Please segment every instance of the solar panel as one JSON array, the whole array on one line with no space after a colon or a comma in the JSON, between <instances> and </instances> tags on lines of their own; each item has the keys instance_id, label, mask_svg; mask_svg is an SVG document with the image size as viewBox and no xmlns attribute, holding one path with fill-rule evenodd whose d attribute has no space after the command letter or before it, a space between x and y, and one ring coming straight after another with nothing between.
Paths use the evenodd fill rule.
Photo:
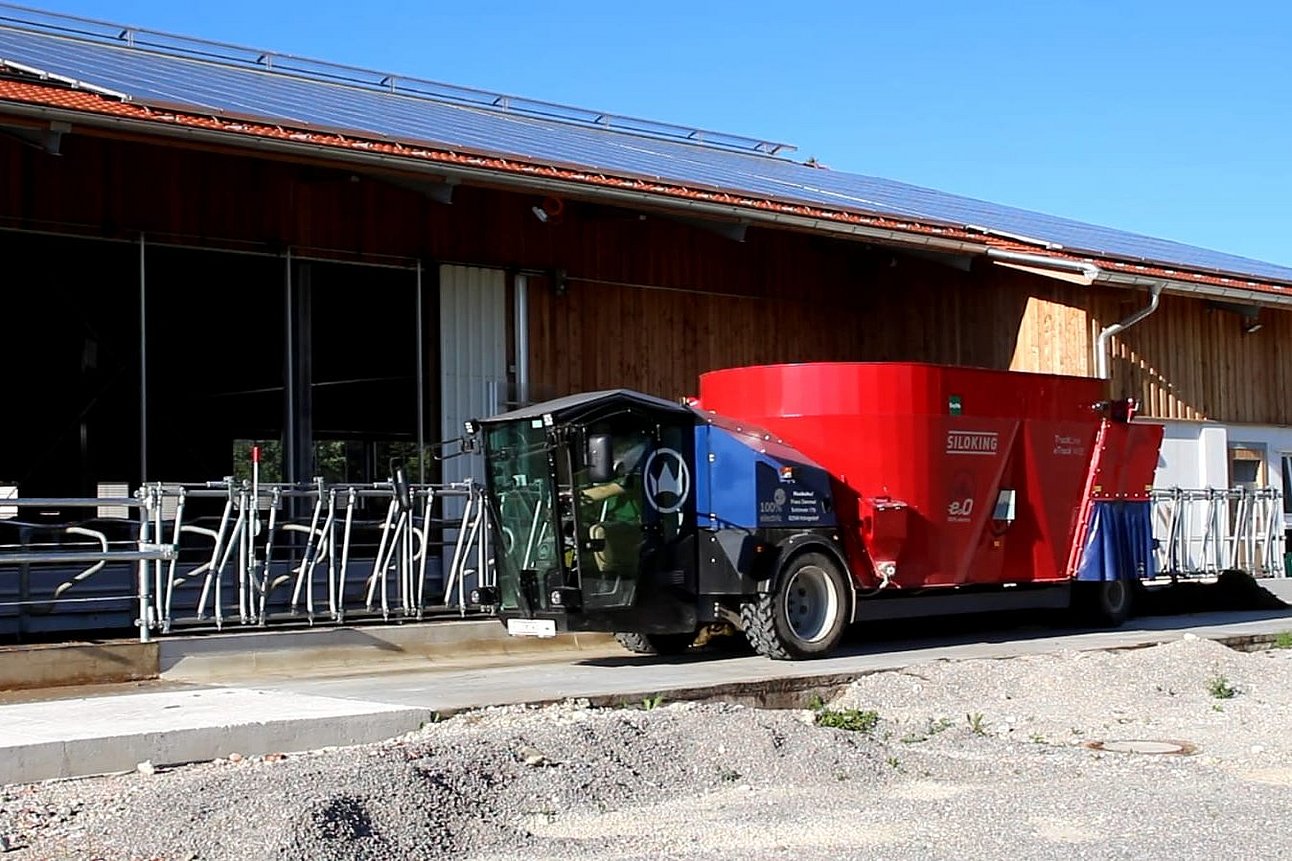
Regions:
<instances>
[{"instance_id":1,"label":"solar panel","mask_svg":"<svg viewBox=\"0 0 1292 861\"><path fill-rule=\"evenodd\" d=\"M43 71L144 104L255 118L289 126L337 131L569 166L617 176L642 177L682 186L716 189L750 197L1016 234L1097 255L1292 283L1292 268L869 176L820 169L784 158L788 145L585 110L266 52L0 5L0 63Z\"/></svg>"}]
</instances>

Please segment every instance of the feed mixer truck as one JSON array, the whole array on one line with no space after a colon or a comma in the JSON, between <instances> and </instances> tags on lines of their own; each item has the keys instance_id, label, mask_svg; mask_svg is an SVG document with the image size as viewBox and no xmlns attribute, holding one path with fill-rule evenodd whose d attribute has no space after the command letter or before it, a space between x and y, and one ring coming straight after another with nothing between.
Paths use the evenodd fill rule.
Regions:
<instances>
[{"instance_id":1,"label":"feed mixer truck","mask_svg":"<svg viewBox=\"0 0 1292 861\"><path fill-rule=\"evenodd\" d=\"M475 590L475 601L493 608L514 636L548 636L567 631L609 631L634 652L671 653L688 649L701 631L740 631L759 653L782 660L829 654L851 622L1004 609L1079 607L1100 624L1121 624L1141 581L1154 576L1149 496L1164 428L1134 420L1134 402L1108 400L1103 380L910 363L813 363L733 368L702 374L698 397L679 404L628 390L601 391L561 398L468 424L484 452L495 585Z\"/></svg>"}]
</instances>

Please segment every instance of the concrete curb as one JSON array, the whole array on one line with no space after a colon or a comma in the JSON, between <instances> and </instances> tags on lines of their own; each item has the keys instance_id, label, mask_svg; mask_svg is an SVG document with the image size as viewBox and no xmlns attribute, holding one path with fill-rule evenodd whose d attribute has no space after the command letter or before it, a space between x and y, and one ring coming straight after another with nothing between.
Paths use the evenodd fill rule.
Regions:
<instances>
[{"instance_id":1,"label":"concrete curb","mask_svg":"<svg viewBox=\"0 0 1292 861\"><path fill-rule=\"evenodd\" d=\"M153 679L158 677L159 644L133 641L112 641L100 643L75 643L45 644L0 648L0 691L28 690L64 686L120 683Z\"/></svg>"},{"instance_id":2,"label":"concrete curb","mask_svg":"<svg viewBox=\"0 0 1292 861\"><path fill-rule=\"evenodd\" d=\"M167 636L145 644L134 640L44 644L0 647L0 692L143 681L161 678L199 683L253 678L258 675L374 669L381 671L423 668L431 664L485 657L522 657L606 649L614 643L611 635L594 633L565 634L550 639L512 638L499 621L450 619L395 625L240 631L226 633Z\"/></svg>"},{"instance_id":3,"label":"concrete curb","mask_svg":"<svg viewBox=\"0 0 1292 861\"><path fill-rule=\"evenodd\" d=\"M590 633L567 634L548 639L512 638L497 620L451 620L425 622L399 626L343 627L287 631L265 631L169 638L159 641L159 676L171 681L210 682L233 680L244 682L259 676L302 672L321 673L351 670L396 671L484 657L532 657L546 653L565 653L608 648L613 642L611 635Z\"/></svg>"},{"instance_id":4,"label":"concrete curb","mask_svg":"<svg viewBox=\"0 0 1292 861\"><path fill-rule=\"evenodd\" d=\"M393 738L418 729L434 716L428 709L411 708L394 711L299 719L283 719L254 724L227 725L41 743L0 748L0 784L23 783L133 771L145 760L159 767L214 760L236 752L247 757L371 743Z\"/></svg>"}]
</instances>

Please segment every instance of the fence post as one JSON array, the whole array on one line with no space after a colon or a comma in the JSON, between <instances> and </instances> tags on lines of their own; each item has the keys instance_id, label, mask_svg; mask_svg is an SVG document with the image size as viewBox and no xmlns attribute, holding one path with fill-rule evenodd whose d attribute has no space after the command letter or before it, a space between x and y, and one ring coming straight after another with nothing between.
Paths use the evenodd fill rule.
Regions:
<instances>
[{"instance_id":1,"label":"fence post","mask_svg":"<svg viewBox=\"0 0 1292 861\"><path fill-rule=\"evenodd\" d=\"M139 615L138 622L140 643L147 643L151 641L151 628L149 618L151 607L151 597L150 592L151 574L149 562L141 558L137 564L138 576L138 603ZM138 549L143 553L150 538L151 514L150 507L146 504L140 508L140 523ZM141 494L147 492L147 488L141 488Z\"/></svg>"}]
</instances>

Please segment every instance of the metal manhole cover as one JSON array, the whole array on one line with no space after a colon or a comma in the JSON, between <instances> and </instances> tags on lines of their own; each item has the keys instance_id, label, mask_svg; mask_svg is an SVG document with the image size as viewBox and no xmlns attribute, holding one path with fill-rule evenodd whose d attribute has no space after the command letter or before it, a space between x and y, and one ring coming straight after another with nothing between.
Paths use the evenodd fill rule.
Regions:
<instances>
[{"instance_id":1,"label":"metal manhole cover","mask_svg":"<svg viewBox=\"0 0 1292 861\"><path fill-rule=\"evenodd\" d=\"M1189 755L1196 751L1196 746L1191 743L1182 741L1140 740L1114 740L1112 741L1096 741L1086 742L1085 746L1091 749L1111 752L1156 755Z\"/></svg>"}]
</instances>

